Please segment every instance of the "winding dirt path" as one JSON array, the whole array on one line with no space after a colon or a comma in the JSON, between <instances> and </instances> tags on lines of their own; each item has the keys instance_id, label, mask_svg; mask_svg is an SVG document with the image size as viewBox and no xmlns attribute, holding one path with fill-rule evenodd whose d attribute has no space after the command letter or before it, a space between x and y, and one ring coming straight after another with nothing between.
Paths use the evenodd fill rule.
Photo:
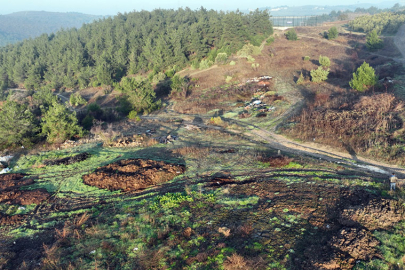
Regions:
<instances>
[{"instance_id":1,"label":"winding dirt path","mask_svg":"<svg viewBox=\"0 0 405 270\"><path fill-rule=\"evenodd\" d=\"M192 125L209 128L227 130L231 132L249 137L256 143L264 143L264 145L281 151L297 155L305 156L309 156L333 162L357 167L359 171L370 171L381 175L382 174L388 175L395 171L400 178L405 178L405 169L398 166L376 161L371 159L358 156L353 156L346 152L341 151L332 147L314 142L300 142L294 141L271 130L266 130L253 124L233 119L224 118L224 121L245 128L246 131L231 130L216 126L208 125L191 120L195 118L200 118L207 121L212 117L210 116L191 114L181 114L168 109L164 114L158 113L154 115L145 116L141 116L142 119L155 120L171 119L176 118L183 120L183 125Z\"/></svg>"}]
</instances>

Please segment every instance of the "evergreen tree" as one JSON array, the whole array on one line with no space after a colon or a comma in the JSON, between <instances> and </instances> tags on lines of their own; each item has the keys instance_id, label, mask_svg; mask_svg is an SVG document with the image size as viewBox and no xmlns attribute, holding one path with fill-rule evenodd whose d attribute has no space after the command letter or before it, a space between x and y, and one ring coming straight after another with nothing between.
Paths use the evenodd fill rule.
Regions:
<instances>
[{"instance_id":1,"label":"evergreen tree","mask_svg":"<svg viewBox=\"0 0 405 270\"><path fill-rule=\"evenodd\" d=\"M45 113L42 119L42 125L41 123L42 131L42 135L46 136L47 141L51 143L61 143L67 139L69 139L76 135L78 136L82 136L83 132L82 128L78 124L78 120L77 120L75 112L73 113L64 106L56 101L53 101L52 105L49 108Z\"/></svg>"},{"instance_id":2,"label":"evergreen tree","mask_svg":"<svg viewBox=\"0 0 405 270\"><path fill-rule=\"evenodd\" d=\"M4 148L10 146L19 144L21 145L32 142L35 138L38 129L35 123L34 115L29 111L27 106L23 104L20 104L14 101L8 101L4 103L4 104L0 112L0 148Z\"/></svg>"},{"instance_id":3,"label":"evergreen tree","mask_svg":"<svg viewBox=\"0 0 405 270\"><path fill-rule=\"evenodd\" d=\"M376 30L374 30L367 34L366 39L366 45L369 50L375 50L380 49L383 47L383 43L382 39L379 38Z\"/></svg>"},{"instance_id":4,"label":"evergreen tree","mask_svg":"<svg viewBox=\"0 0 405 270\"><path fill-rule=\"evenodd\" d=\"M349 83L352 88L362 92L373 86L377 83L378 79L378 78L375 74L375 70L371 67L370 67L368 63L364 62L356 71L353 75L352 79Z\"/></svg>"}]
</instances>

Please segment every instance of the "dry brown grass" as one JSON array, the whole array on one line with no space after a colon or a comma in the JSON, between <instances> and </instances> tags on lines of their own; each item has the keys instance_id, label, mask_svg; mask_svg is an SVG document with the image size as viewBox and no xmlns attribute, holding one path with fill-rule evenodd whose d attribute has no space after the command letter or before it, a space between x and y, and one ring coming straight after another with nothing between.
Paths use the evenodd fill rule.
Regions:
<instances>
[{"instance_id":1,"label":"dry brown grass","mask_svg":"<svg viewBox=\"0 0 405 270\"><path fill-rule=\"evenodd\" d=\"M207 147L190 146L186 146L186 147L177 148L173 150L173 153L183 156L189 156L195 158L201 158L205 157L210 153L211 149Z\"/></svg>"},{"instance_id":2,"label":"dry brown grass","mask_svg":"<svg viewBox=\"0 0 405 270\"><path fill-rule=\"evenodd\" d=\"M313 100L301 114L292 120L298 123L288 132L294 136L306 140L313 140L347 150L352 153L367 153L375 155L380 158L395 160L399 161L405 154L399 147L395 147L396 144L401 142L396 139L403 135L402 122L404 103L395 98L393 94L387 93L365 94L361 95L355 92L339 93L332 96L327 93L316 94ZM376 152L372 149L381 149Z\"/></svg>"},{"instance_id":3,"label":"dry brown grass","mask_svg":"<svg viewBox=\"0 0 405 270\"><path fill-rule=\"evenodd\" d=\"M90 215L86 212L81 215L76 217L73 222L75 227L79 228L80 227L87 222L87 221L90 217Z\"/></svg>"},{"instance_id":4,"label":"dry brown grass","mask_svg":"<svg viewBox=\"0 0 405 270\"><path fill-rule=\"evenodd\" d=\"M242 237L246 237L250 235L253 231L254 230L252 225L250 224L246 224L238 226L237 231L237 233L241 235Z\"/></svg>"},{"instance_id":5,"label":"dry brown grass","mask_svg":"<svg viewBox=\"0 0 405 270\"><path fill-rule=\"evenodd\" d=\"M218 227L218 232L223 234L225 237L228 237L232 234L230 233L231 231L232 230L226 227L220 227L219 229Z\"/></svg>"},{"instance_id":6,"label":"dry brown grass","mask_svg":"<svg viewBox=\"0 0 405 270\"><path fill-rule=\"evenodd\" d=\"M190 227L186 227L188 228L184 229L183 234L184 237L189 238L190 238L190 237L192 233L192 229Z\"/></svg>"},{"instance_id":7,"label":"dry brown grass","mask_svg":"<svg viewBox=\"0 0 405 270\"><path fill-rule=\"evenodd\" d=\"M230 256L229 255L223 265L225 270L233 270L242 269L244 270L249 269L251 268L247 266L247 262L244 257L235 253Z\"/></svg>"}]
</instances>

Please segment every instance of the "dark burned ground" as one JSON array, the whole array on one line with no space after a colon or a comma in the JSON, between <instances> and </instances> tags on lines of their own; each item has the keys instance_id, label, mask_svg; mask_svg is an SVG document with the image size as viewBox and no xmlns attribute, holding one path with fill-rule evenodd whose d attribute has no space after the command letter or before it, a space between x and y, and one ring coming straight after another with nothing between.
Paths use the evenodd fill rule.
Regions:
<instances>
[{"instance_id":1,"label":"dark burned ground","mask_svg":"<svg viewBox=\"0 0 405 270\"><path fill-rule=\"evenodd\" d=\"M129 160L122 160L99 168L93 173L83 176L84 183L88 185L110 190L114 190L133 191L147 188L147 187L162 183L172 180L176 176L185 172L185 166L181 165L171 164L160 161L136 159L131 159Z\"/></svg>"},{"instance_id":2,"label":"dark burned ground","mask_svg":"<svg viewBox=\"0 0 405 270\"><path fill-rule=\"evenodd\" d=\"M69 157L53 160L47 160L42 163L47 166L56 165L67 165L82 161L83 161L89 158L90 156L90 154L85 152L71 157Z\"/></svg>"},{"instance_id":3,"label":"dark burned ground","mask_svg":"<svg viewBox=\"0 0 405 270\"><path fill-rule=\"evenodd\" d=\"M263 244L269 244L279 256L279 260L283 259L287 253L291 251L291 260L285 263L292 269L351 269L357 260L368 260L382 257L376 248L379 243L371 234L371 230L386 229L400 221L404 216L404 209L397 201L385 199L361 189L352 190L348 188L303 183L297 184L289 184L281 181L266 179L258 179L257 181L247 180L245 184L232 184L228 186L228 191L231 196L259 196L260 200L256 210L251 212L233 210L225 211L218 207L212 214L217 219L216 224L230 228L235 232L242 222L250 223L253 228L252 235ZM269 220L274 222L274 227L267 231Z\"/></svg>"}]
</instances>

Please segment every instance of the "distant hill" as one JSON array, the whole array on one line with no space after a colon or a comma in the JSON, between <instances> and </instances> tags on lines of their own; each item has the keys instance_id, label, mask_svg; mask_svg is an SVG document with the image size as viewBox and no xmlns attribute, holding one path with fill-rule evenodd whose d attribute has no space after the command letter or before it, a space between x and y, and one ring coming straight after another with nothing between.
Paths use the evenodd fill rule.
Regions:
<instances>
[{"instance_id":1,"label":"distant hill","mask_svg":"<svg viewBox=\"0 0 405 270\"><path fill-rule=\"evenodd\" d=\"M93 21L104 17L105 16L91 15L73 12L62 13L56 12L34 11L27 11L23 12L18 12L5 15L0 15L0 46L4 46L8 44L15 43L24 39L37 37L44 33L48 33L56 32L62 28L66 29L75 27L77 28L81 27L84 23L89 23Z\"/></svg>"},{"instance_id":2,"label":"distant hill","mask_svg":"<svg viewBox=\"0 0 405 270\"><path fill-rule=\"evenodd\" d=\"M358 8L363 9L367 9L373 6L380 9L390 8L394 6L398 1L387 1L377 4L372 4L362 3L350 5L314 5L292 6L287 6L265 7L259 9L262 10L268 10L272 16L300 16L317 15L328 14L334 11L347 11L345 10L353 11Z\"/></svg>"}]
</instances>

